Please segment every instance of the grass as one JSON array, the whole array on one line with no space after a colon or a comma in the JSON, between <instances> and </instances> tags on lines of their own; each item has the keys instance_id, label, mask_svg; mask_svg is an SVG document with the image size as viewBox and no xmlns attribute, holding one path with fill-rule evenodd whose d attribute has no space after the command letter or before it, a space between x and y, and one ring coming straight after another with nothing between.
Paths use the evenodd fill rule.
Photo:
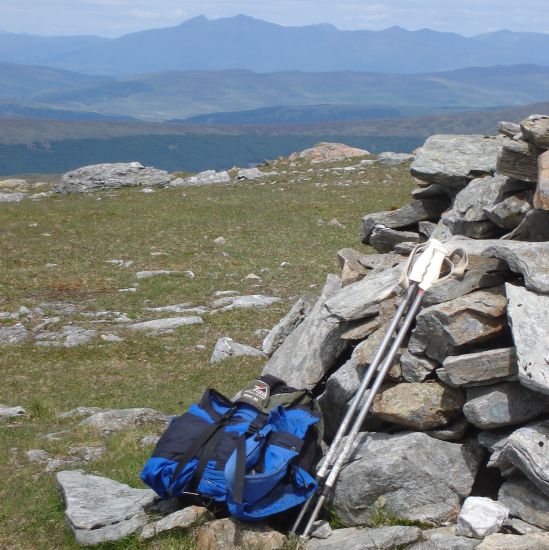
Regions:
<instances>
[{"instance_id":1,"label":"grass","mask_svg":"<svg viewBox=\"0 0 549 550\"><path fill-rule=\"evenodd\" d=\"M152 449L139 446L142 436L160 431L160 426L141 426L104 439L93 430L77 427L78 420L58 419L56 414L83 405L109 408L151 407L170 414L179 414L209 386L230 395L261 371L263 361L242 357L212 367L208 361L217 338L225 336L260 348L262 337L254 334L257 329L269 329L282 317L300 295L314 288L319 292L328 273L339 271L335 252L342 247L364 248L358 241L361 217L368 212L399 207L408 200L413 183L406 168L366 167L362 173L338 173L298 163L293 167L282 161L275 167L281 174L262 183L252 182L226 186L168 189L147 195L133 189L86 195L56 196L36 202L0 205L0 312L62 301L78 305L78 314L62 318L53 328L69 324L95 328L99 334L113 330L125 339L117 344L96 337L88 344L69 349L42 348L29 343L0 347L1 380L0 404L24 406L30 415L26 418L5 422L0 426L0 548L21 549L78 548L66 524L53 473L43 473L43 466L27 462L25 451L41 448L58 457L67 455L70 446L106 444L107 450L101 459L82 468L140 488L139 471ZM142 308L187 302L196 305L208 304L217 290L234 290L244 294L279 295L283 301L264 310L241 310L205 316L203 325L186 326L167 336L151 337L130 333L114 323L95 324L81 312L112 310L126 313L130 318L144 320L156 317ZM157 537L149 547L133 537L102 547L110 549L159 548L192 548L192 535L178 533ZM120 293L117 289L135 286L134 272L147 269L192 270L196 277L164 276L140 280L137 293ZM114 258L134 261L128 270L105 263ZM41 315L23 321L29 331L43 320ZM45 433L65 432L57 442L41 438ZM246 281L243 277L253 272L261 277L261 282ZM212 242L220 235L227 240L223 247ZM344 227L324 223L336 218ZM0 327L11 323L0 320Z\"/></svg>"}]
</instances>

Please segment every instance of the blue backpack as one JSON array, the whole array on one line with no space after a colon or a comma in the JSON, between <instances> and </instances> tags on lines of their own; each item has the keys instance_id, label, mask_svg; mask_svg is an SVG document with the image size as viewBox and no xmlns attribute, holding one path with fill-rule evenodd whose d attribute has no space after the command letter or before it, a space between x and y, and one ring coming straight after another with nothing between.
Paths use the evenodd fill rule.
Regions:
<instances>
[{"instance_id":1,"label":"blue backpack","mask_svg":"<svg viewBox=\"0 0 549 550\"><path fill-rule=\"evenodd\" d=\"M204 500L225 506L231 515L246 521L256 521L283 512L304 502L317 489L313 471L320 456L320 444L323 434L320 408L308 391L288 387L285 382L273 376L266 375L253 382L232 401L213 389L206 390L200 402L192 405L186 413L173 419L141 472L141 479L163 498L182 496L186 494L199 494Z\"/></svg>"}]
</instances>

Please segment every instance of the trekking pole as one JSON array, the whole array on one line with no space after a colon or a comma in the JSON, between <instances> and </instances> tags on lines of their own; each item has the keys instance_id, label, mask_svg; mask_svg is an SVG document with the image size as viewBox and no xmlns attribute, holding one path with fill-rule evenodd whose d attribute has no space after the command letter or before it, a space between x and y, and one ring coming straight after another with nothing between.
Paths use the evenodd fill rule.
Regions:
<instances>
[{"instance_id":1,"label":"trekking pole","mask_svg":"<svg viewBox=\"0 0 549 550\"><path fill-rule=\"evenodd\" d=\"M318 485L323 489L301 537L307 537L317 516L332 488L378 391L393 361L395 356L419 310L426 290L438 281L442 282L454 273L463 272L466 265L466 257L464 252L457 267L447 258L447 251L439 242L433 239L426 244L416 247L409 258L400 281L401 286L407 286L407 290L376 354L339 428L322 465L317 474ZM402 325L395 338L379 370L366 401L354 423L343 448L331 469L332 462L335 455L370 382L376 373L401 318L411 302ZM313 494L305 503L291 531L296 532L315 496ZM445 260L450 268L447 277L440 278L440 271ZM421 252L421 256L413 263L414 257Z\"/></svg>"}]
</instances>

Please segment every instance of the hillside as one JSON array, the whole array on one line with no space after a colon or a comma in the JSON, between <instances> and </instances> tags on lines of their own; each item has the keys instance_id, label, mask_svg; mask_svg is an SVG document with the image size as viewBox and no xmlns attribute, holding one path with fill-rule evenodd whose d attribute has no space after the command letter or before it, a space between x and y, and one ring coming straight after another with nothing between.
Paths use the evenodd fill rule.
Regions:
<instances>
[{"instance_id":1,"label":"hillside","mask_svg":"<svg viewBox=\"0 0 549 550\"><path fill-rule=\"evenodd\" d=\"M328 24L299 27L286 27L242 15L233 17L210 20L203 16L193 18L176 26L133 33L115 39L101 40L92 37L87 44L76 38L73 50L65 47L69 39L62 41L61 47L53 48L54 40L16 35L3 35L4 46L0 48L0 61L37 63L86 73L116 75L160 71L246 69L259 72L288 71L337 71L341 70L410 73L441 71L476 65L483 66L502 64L548 64L549 36L535 33L498 32L469 37L426 29L411 31L396 27L378 31L341 31Z\"/></svg>"},{"instance_id":2,"label":"hillside","mask_svg":"<svg viewBox=\"0 0 549 550\"><path fill-rule=\"evenodd\" d=\"M277 106L345 105L397 111L401 114L435 113L445 109L479 109L524 104L547 100L549 96L549 67L523 65L482 68L476 67L441 73L426 73L410 75L340 71L311 73L299 72L256 73L242 70L174 72L159 72L124 78L101 78L41 67L4 64L0 68L4 76L0 83L0 98L26 106L85 112L90 111L107 116L124 116L157 121L221 112L229 112ZM258 117L254 123L262 124Z\"/></svg>"},{"instance_id":3,"label":"hillside","mask_svg":"<svg viewBox=\"0 0 549 550\"><path fill-rule=\"evenodd\" d=\"M174 171L179 170L197 171L210 168L224 169L234 165L246 166L311 146L319 141L339 141L377 153L388 150L408 152L419 146L427 136L437 133L495 134L499 120L518 121L533 112L548 112L549 103L539 103L519 107L446 115L316 124L290 124L219 126L192 124L163 124L122 122L51 120L6 118L0 120L0 174L9 175L32 172L59 173L82 165L106 162L136 161Z\"/></svg>"}]
</instances>

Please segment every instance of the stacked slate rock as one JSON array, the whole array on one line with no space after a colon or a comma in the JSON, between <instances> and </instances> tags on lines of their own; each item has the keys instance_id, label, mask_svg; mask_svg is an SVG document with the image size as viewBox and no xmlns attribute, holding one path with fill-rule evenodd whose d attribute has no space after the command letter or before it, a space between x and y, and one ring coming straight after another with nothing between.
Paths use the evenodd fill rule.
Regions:
<instances>
[{"instance_id":1,"label":"stacked slate rock","mask_svg":"<svg viewBox=\"0 0 549 550\"><path fill-rule=\"evenodd\" d=\"M429 290L410 336L400 350L338 480L329 508L347 528L321 542L310 542L310 548L346 548L357 535L356 527L369 524L381 508L399 518L430 523L434 527L409 548L549 548L549 151L549 117L534 115L519 124L501 123L499 137L433 135L418 152L410 171L418 182L411 204L394 211L369 214L362 219L361 241L378 251L368 255L348 248L340 251L341 276L330 275L318 300L298 318L294 307L287 322L283 319L268 338L270 358L263 372L284 378L293 386L310 388L317 393L325 415L327 443L332 439L377 349L399 301L398 281L407 257L415 244L435 236L450 250L461 247L469 254L469 267L461 279L453 278ZM280 327L292 327L285 339L280 337Z\"/></svg>"}]
</instances>

